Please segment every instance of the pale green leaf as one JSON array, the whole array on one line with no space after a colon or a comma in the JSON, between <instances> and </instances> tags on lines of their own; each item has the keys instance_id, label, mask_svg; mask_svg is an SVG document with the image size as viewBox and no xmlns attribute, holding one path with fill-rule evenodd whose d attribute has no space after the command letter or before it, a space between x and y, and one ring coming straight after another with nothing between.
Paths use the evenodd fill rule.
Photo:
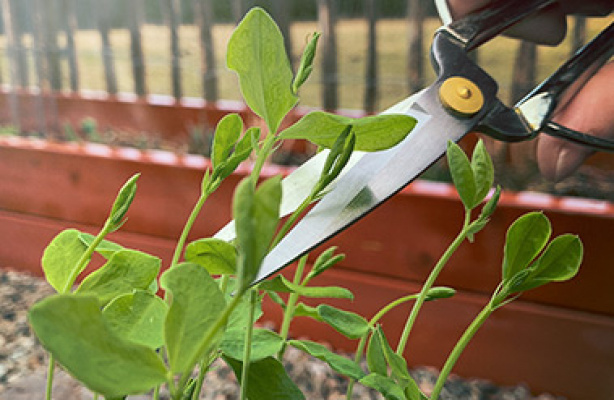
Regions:
<instances>
[{"instance_id":1,"label":"pale green leaf","mask_svg":"<svg viewBox=\"0 0 614 400\"><path fill-rule=\"evenodd\" d=\"M224 116L218 123L214 135L211 153L211 160L214 170L223 162L227 160L239 138L243 129L243 122L240 116L235 113L231 113Z\"/></svg>"},{"instance_id":2,"label":"pale green leaf","mask_svg":"<svg viewBox=\"0 0 614 400\"><path fill-rule=\"evenodd\" d=\"M237 256L235 247L231 244L222 240L214 238L204 238L192 242L186 247L185 254L186 261L198 264L205 268L212 275L228 275L236 273Z\"/></svg>"},{"instance_id":3,"label":"pale green leaf","mask_svg":"<svg viewBox=\"0 0 614 400\"><path fill-rule=\"evenodd\" d=\"M311 355L312 356L325 362L335 371L341 374L356 380L360 379L365 375L360 366L353 361L347 358L333 352L321 344L306 340L292 340L287 342L292 346Z\"/></svg>"},{"instance_id":4,"label":"pale green leaf","mask_svg":"<svg viewBox=\"0 0 614 400\"><path fill-rule=\"evenodd\" d=\"M250 360L252 362L276 355L282 348L284 341L278 334L269 330L256 328L253 332L251 345ZM244 327L227 330L220 345L220 349L226 357L230 357L237 360L243 360L245 345L246 328Z\"/></svg>"},{"instance_id":5,"label":"pale green leaf","mask_svg":"<svg viewBox=\"0 0 614 400\"><path fill-rule=\"evenodd\" d=\"M345 336L351 339L359 339L367 333L369 329L369 325L367 320L358 314L336 308L326 304L322 304L317 307L321 320L323 321Z\"/></svg>"},{"instance_id":6,"label":"pale green leaf","mask_svg":"<svg viewBox=\"0 0 614 400\"><path fill-rule=\"evenodd\" d=\"M124 340L113 332L104 321L97 298L91 296L75 295L59 295L49 297L33 306L28 314L32 328L43 345L67 371L91 390L110 398L143 393L166 381L166 369L162 360L155 351L145 346Z\"/></svg>"},{"instance_id":7,"label":"pale green leaf","mask_svg":"<svg viewBox=\"0 0 614 400\"><path fill-rule=\"evenodd\" d=\"M474 205L479 204L486 196L492 187L494 180L494 169L491 158L486 149L483 141L479 140L474 149L471 162L471 168L472 168L475 180L476 191L474 201Z\"/></svg>"},{"instance_id":8,"label":"pale green leaf","mask_svg":"<svg viewBox=\"0 0 614 400\"><path fill-rule=\"evenodd\" d=\"M504 251L503 268L503 281L508 280L521 270L527 267L542 250L550 238L551 232L551 226L547 217L543 214L539 212L532 212L519 217L510 227L507 233Z\"/></svg>"},{"instance_id":9,"label":"pale green leaf","mask_svg":"<svg viewBox=\"0 0 614 400\"><path fill-rule=\"evenodd\" d=\"M248 374L247 381L247 398L250 400L304 400L305 398L300 390L288 375L283 365L276 359L272 357L267 357L265 359L251 363ZM242 382L242 362L231 358L224 357L225 361L233 370L239 381Z\"/></svg>"},{"instance_id":10,"label":"pale green leaf","mask_svg":"<svg viewBox=\"0 0 614 400\"><path fill-rule=\"evenodd\" d=\"M106 259L108 259L116 252L125 248L120 245L107 240L102 240L98 245L95 250ZM80 239L86 247L89 247L94 241L96 237L93 235L86 233L80 233Z\"/></svg>"},{"instance_id":11,"label":"pale green leaf","mask_svg":"<svg viewBox=\"0 0 614 400\"><path fill-rule=\"evenodd\" d=\"M380 335L376 332L371 335L367 348L366 357L368 367L370 372L373 373L384 376L388 376L388 366L382 344L380 339Z\"/></svg>"},{"instance_id":12,"label":"pale green leaf","mask_svg":"<svg viewBox=\"0 0 614 400\"><path fill-rule=\"evenodd\" d=\"M469 161L464 151L455 143L450 141L447 148L447 158L453 182L464 206L468 209L472 209L475 207L476 189L476 184L474 174Z\"/></svg>"},{"instance_id":13,"label":"pale green leaf","mask_svg":"<svg viewBox=\"0 0 614 400\"><path fill-rule=\"evenodd\" d=\"M114 253L104 266L93 272L84 279L76 291L77 293L95 295L102 304L106 304L117 296L127 293L131 293L135 289L147 290L156 278L160 270L161 262L159 258L134 250L123 249Z\"/></svg>"},{"instance_id":14,"label":"pale green leaf","mask_svg":"<svg viewBox=\"0 0 614 400\"><path fill-rule=\"evenodd\" d=\"M218 320L226 307L226 301L217 284L204 268L196 264L184 263L166 271L161 278L161 286L169 293L171 301L165 322L165 339L168 359L173 373L183 373L193 366L188 365L193 356L202 348L205 335ZM207 352L210 349L202 349Z\"/></svg>"},{"instance_id":15,"label":"pale green leaf","mask_svg":"<svg viewBox=\"0 0 614 400\"><path fill-rule=\"evenodd\" d=\"M257 7L250 10L234 31L228 43L227 52L227 67L238 74L241 92L247 104L254 112L265 120L270 130L275 133L285 115L294 107L298 99L292 91L293 74L288 57L285 51L283 36L272 18L262 9Z\"/></svg>"},{"instance_id":16,"label":"pale green leaf","mask_svg":"<svg viewBox=\"0 0 614 400\"><path fill-rule=\"evenodd\" d=\"M403 388L397 384L394 380L384 375L381 375L376 373L372 373L362 378L359 382L364 385L373 389L374 389L380 393L388 400L407 400L405 396Z\"/></svg>"},{"instance_id":17,"label":"pale green leaf","mask_svg":"<svg viewBox=\"0 0 614 400\"><path fill-rule=\"evenodd\" d=\"M322 147L331 148L347 126L352 126L352 132L355 136L355 142L354 149L362 151L377 151L387 149L399 143L416 126L416 120L410 116L398 114L385 114L360 118L352 118L319 111L314 111L306 115L293 125L282 132L279 137L286 139L305 139Z\"/></svg>"},{"instance_id":18,"label":"pale green leaf","mask_svg":"<svg viewBox=\"0 0 614 400\"><path fill-rule=\"evenodd\" d=\"M81 232L73 229L68 229L58 234L45 249L42 258L42 266L46 279L53 288L58 292L62 293L66 288L70 289L74 282L74 279L82 270L76 271L78 262L85 252L87 248L80 239Z\"/></svg>"},{"instance_id":19,"label":"pale green leaf","mask_svg":"<svg viewBox=\"0 0 614 400\"><path fill-rule=\"evenodd\" d=\"M298 90L308 78L312 71L313 67L313 62L315 55L318 41L321 34L316 31L312 36L304 50L293 82L292 89L295 94Z\"/></svg>"},{"instance_id":20,"label":"pale green leaf","mask_svg":"<svg viewBox=\"0 0 614 400\"><path fill-rule=\"evenodd\" d=\"M135 174L122 186L116 198L111 210L109 219L114 230L119 228L123 224L123 219L133 201L136 194L137 186L137 181L139 178L140 174Z\"/></svg>"},{"instance_id":21,"label":"pale green leaf","mask_svg":"<svg viewBox=\"0 0 614 400\"><path fill-rule=\"evenodd\" d=\"M144 345L153 349L157 349L163 346L164 342L163 332L164 330L164 321L168 307L166 303L159 297L147 291L137 290L136 292L119 296L112 300L103 310L103 316L109 327L115 334L129 341Z\"/></svg>"}]
</instances>

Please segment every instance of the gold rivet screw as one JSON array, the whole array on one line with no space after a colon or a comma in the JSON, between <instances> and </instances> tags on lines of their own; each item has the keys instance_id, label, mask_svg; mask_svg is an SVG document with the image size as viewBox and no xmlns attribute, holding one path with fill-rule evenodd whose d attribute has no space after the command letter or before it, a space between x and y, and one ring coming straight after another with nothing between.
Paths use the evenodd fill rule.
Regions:
<instances>
[{"instance_id":1,"label":"gold rivet screw","mask_svg":"<svg viewBox=\"0 0 614 400\"><path fill-rule=\"evenodd\" d=\"M439 90L440 99L443 105L450 111L460 116L469 117L477 113L483 107L484 99L481 91L476 84L465 78L456 76L451 77L444 81Z\"/></svg>"}]
</instances>

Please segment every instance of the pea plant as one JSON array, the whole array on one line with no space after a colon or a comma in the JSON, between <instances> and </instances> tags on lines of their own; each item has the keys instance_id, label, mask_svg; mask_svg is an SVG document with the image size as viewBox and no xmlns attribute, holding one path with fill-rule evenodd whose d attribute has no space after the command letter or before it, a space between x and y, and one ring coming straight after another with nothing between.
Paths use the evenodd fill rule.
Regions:
<instances>
[{"instance_id":1,"label":"pea plant","mask_svg":"<svg viewBox=\"0 0 614 400\"><path fill-rule=\"evenodd\" d=\"M310 75L319 34L314 34L306 46L296 74L292 72L278 27L266 12L256 7L239 24L228 43L227 66L237 73L245 102L263 121L266 128L244 127L240 116L231 113L218 122L212 146L211 167L204 172L199 197L181 233L172 260L161 274L161 259L107 240L109 234L121 228L137 191L138 174L130 178L119 191L106 221L96 236L70 228L58 234L43 252L42 267L47 281L58 292L31 307L29 318L32 328L50 355L46 399L50 400L54 371L57 363L96 394L108 400L125 399L128 395L150 393L153 399L160 399L161 388L165 385L173 400L199 399L205 376L219 358L232 368L239 382L241 399L305 399L303 394L287 375L281 360L289 345L327 362L334 371L349 378L348 399L356 382L375 389L388 399L438 399L445 381L465 346L490 314L525 291L553 281L567 280L576 274L582 258L582 242L573 235L562 235L550 241L551 229L547 218L542 213L530 213L518 219L509 229L504 250L502 280L490 300L454 347L429 398L422 393L409 373L402 354L413 325L424 302L454 296L454 289L435 286L436 278L459 245L470 240L487 224L499 197L499 188L487 199L493 184L493 164L480 141L470 161L458 146L450 142L447 154L452 176L466 210L462 229L435 267L419 293L410 294L389 303L370 319L326 304L325 298L351 298L355 295L346 288L314 286L312 280L344 259L331 247L309 264L307 255L300 259L292 280L281 275L257 285L251 285L267 252L277 244L310 205L324 195L328 187L342 172L354 150L376 151L395 146L417 122L407 115L374 116L354 119L314 111L289 128L280 129L282 120L298 102L298 90ZM308 139L328 152L321 175L302 203L283 220L280 209L284 199L280 176L261 181L261 167L284 139ZM187 244L188 234L207 199L240 164L251 159L252 173L236 187L232 204L236 238L231 241L205 237ZM352 361L313 341L292 339L289 335L292 320L299 316L312 318L357 341L356 358ZM379 321L388 311L412 304L398 347L393 350ZM283 309L283 320L278 332L258 327L264 297L269 297ZM105 259L104 265L88 274L83 273L96 252ZM322 301L317 307L305 304L305 297ZM364 356L368 364L366 372L359 364Z\"/></svg>"}]
</instances>

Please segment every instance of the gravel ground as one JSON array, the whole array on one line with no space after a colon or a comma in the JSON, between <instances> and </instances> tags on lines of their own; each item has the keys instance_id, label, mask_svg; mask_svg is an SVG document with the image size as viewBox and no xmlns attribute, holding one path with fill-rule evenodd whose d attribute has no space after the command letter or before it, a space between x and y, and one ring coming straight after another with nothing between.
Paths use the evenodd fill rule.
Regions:
<instances>
[{"instance_id":1,"label":"gravel ground","mask_svg":"<svg viewBox=\"0 0 614 400\"><path fill-rule=\"evenodd\" d=\"M7 271L0 270L0 400L43 400L46 371L46 355L31 332L27 322L27 311L32 303L54 292L43 280ZM347 381L337 376L323 363L291 348L286 353L285 363L287 370L309 400L343 399ZM533 397L528 388L522 385L502 388L482 380L464 380L453 376L447 385L447 392L441 399L476 400L565 400L559 397L544 395ZM231 371L220 362L216 369L207 376L202 395L203 399L221 400L226 399L238 399L238 392L235 378ZM78 385L65 373L60 370L57 374L54 387L54 398L76 400L92 399L92 393ZM420 368L411 371L424 392L428 392L436 380L437 372L434 368ZM356 385L354 399L382 399L377 393ZM133 396L129 400L143 400L149 397Z\"/></svg>"}]
</instances>

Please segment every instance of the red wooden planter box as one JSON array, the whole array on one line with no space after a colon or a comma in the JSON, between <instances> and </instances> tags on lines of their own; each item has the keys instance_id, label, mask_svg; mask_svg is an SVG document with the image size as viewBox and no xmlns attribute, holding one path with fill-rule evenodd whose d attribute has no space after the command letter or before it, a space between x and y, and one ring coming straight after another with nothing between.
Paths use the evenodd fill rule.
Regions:
<instances>
[{"instance_id":1,"label":"red wooden planter box","mask_svg":"<svg viewBox=\"0 0 614 400\"><path fill-rule=\"evenodd\" d=\"M585 245L586 259L578 276L569 283L551 285L527 294L509 306L495 313L475 339L459 362L456 372L466 377L477 376L502 384L526 383L535 391L546 391L576 399L610 398L614 392L614 298L611 288L614 278L611 256L614 233L614 207L611 203L527 193L504 193L497 211L488 227L478 235L474 244L464 244L455 256L437 284L455 287L459 293L453 298L427 304L408 346L407 357L411 365L441 365L462 331L487 301L499 280L504 233L510 223L524 211L543 209L552 220L555 234L569 232L580 234ZM209 160L198 156L179 156L167 152L112 148L100 145L64 145L4 137L0 142L0 265L41 276L40 257L47 243L60 231L68 227L94 232L100 227L121 184L134 173L141 172L137 195L124 227L110 238L125 245L158 255L168 264L175 241L198 195L200 180ZM460 227L463 210L454 191L449 185L417 181L331 242L348 255L343 265L321 276L320 283L341 284L353 290L356 295L355 301L336 301L337 305L359 312L368 317L393 298L419 290L420 284ZM195 226L192 238L212 235L229 220L233 188L245 173L245 169L233 175L208 202ZM326 341L341 349L351 351L355 346L326 327L307 319L298 319L292 328L293 334ZM398 309L383 321L390 338L399 337L408 309ZM267 306L268 318L279 321L279 311L271 304ZM270 166L264 174L288 173L287 169Z\"/></svg>"}]
</instances>

